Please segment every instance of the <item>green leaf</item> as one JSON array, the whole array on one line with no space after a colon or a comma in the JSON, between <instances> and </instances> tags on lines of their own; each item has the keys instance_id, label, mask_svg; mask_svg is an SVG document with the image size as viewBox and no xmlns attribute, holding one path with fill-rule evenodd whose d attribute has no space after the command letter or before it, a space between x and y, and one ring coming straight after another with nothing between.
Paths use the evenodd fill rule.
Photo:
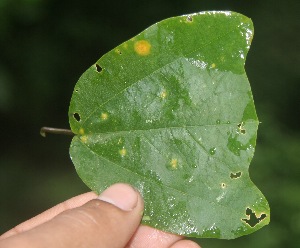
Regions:
<instances>
[{"instance_id":1,"label":"green leaf","mask_svg":"<svg viewBox=\"0 0 300 248\"><path fill-rule=\"evenodd\" d=\"M79 175L90 188L98 193L114 183L119 182L129 183L137 188L145 198L145 209L143 223L165 231L191 237L209 237L230 239L251 233L268 224L270 215L268 203L262 194L249 178L248 167L254 153L258 123L251 91L244 68L245 59L253 36L253 26L250 19L240 14L232 12L201 12L195 14L171 18L155 24L133 38L125 42L102 57L82 75L75 87L70 105L69 114L71 129L76 134L71 143L70 154Z\"/></svg>"}]
</instances>

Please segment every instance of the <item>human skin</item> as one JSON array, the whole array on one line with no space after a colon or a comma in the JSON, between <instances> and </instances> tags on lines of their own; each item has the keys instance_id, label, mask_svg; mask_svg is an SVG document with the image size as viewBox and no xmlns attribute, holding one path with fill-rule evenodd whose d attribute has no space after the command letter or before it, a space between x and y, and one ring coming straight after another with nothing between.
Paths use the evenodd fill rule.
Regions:
<instances>
[{"instance_id":1,"label":"human skin","mask_svg":"<svg viewBox=\"0 0 300 248\"><path fill-rule=\"evenodd\" d=\"M77 196L57 205L50 209L29 220L24 222L0 236L0 248L18 248L55 247L59 248L70 247L82 247L137 248L200 248L197 244L191 241L182 239L185 237L163 232L147 226L140 225L144 205L143 200L140 194L130 186L126 184L115 184L104 191L99 197L94 193L90 192Z\"/></svg>"}]
</instances>

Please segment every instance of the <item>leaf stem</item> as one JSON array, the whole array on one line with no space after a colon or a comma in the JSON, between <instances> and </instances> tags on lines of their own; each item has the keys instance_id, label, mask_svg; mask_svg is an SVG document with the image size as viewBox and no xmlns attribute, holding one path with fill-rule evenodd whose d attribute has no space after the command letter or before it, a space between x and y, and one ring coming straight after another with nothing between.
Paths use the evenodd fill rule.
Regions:
<instances>
[{"instance_id":1,"label":"leaf stem","mask_svg":"<svg viewBox=\"0 0 300 248\"><path fill-rule=\"evenodd\" d=\"M40 132L41 136L46 137L47 132L48 133L57 134L70 135L74 135L74 134L71 130L67 129L54 128L50 127L42 127L40 130Z\"/></svg>"}]
</instances>

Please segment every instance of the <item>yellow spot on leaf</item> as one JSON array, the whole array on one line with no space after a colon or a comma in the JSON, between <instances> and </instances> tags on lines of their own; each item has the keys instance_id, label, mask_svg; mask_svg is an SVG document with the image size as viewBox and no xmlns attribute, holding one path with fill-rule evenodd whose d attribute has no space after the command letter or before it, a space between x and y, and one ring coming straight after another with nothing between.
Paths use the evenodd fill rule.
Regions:
<instances>
[{"instance_id":1,"label":"yellow spot on leaf","mask_svg":"<svg viewBox=\"0 0 300 248\"><path fill-rule=\"evenodd\" d=\"M119 151L119 152L122 157L123 157L127 154L127 150L124 148Z\"/></svg>"},{"instance_id":2,"label":"yellow spot on leaf","mask_svg":"<svg viewBox=\"0 0 300 248\"><path fill-rule=\"evenodd\" d=\"M145 56L150 54L151 46L151 45L148 41L144 40L139 40L141 41L137 41L134 45L134 49L138 55Z\"/></svg>"},{"instance_id":3,"label":"yellow spot on leaf","mask_svg":"<svg viewBox=\"0 0 300 248\"><path fill-rule=\"evenodd\" d=\"M84 129L82 128L79 129L79 134L82 135L84 134Z\"/></svg>"},{"instance_id":4,"label":"yellow spot on leaf","mask_svg":"<svg viewBox=\"0 0 300 248\"><path fill-rule=\"evenodd\" d=\"M84 135L80 137L80 140L84 143L88 142L87 141L87 137L88 136Z\"/></svg>"},{"instance_id":5,"label":"yellow spot on leaf","mask_svg":"<svg viewBox=\"0 0 300 248\"><path fill-rule=\"evenodd\" d=\"M150 221L151 219L151 217L149 216L143 216L142 220L145 221Z\"/></svg>"},{"instance_id":6,"label":"yellow spot on leaf","mask_svg":"<svg viewBox=\"0 0 300 248\"><path fill-rule=\"evenodd\" d=\"M253 38L253 33L251 31L251 34L249 38L249 42L251 45Z\"/></svg>"},{"instance_id":7,"label":"yellow spot on leaf","mask_svg":"<svg viewBox=\"0 0 300 248\"><path fill-rule=\"evenodd\" d=\"M122 51L121 50L117 48L116 50L115 48L115 52L120 55L122 54Z\"/></svg>"},{"instance_id":8,"label":"yellow spot on leaf","mask_svg":"<svg viewBox=\"0 0 300 248\"><path fill-rule=\"evenodd\" d=\"M214 62L212 65L211 63L211 68L215 68L216 66L216 64Z\"/></svg>"},{"instance_id":9,"label":"yellow spot on leaf","mask_svg":"<svg viewBox=\"0 0 300 248\"><path fill-rule=\"evenodd\" d=\"M123 43L123 46L126 50L128 48L128 44L127 43Z\"/></svg>"},{"instance_id":10,"label":"yellow spot on leaf","mask_svg":"<svg viewBox=\"0 0 300 248\"><path fill-rule=\"evenodd\" d=\"M108 118L108 114L106 113L102 113L101 116L102 121L103 120L107 120Z\"/></svg>"},{"instance_id":11,"label":"yellow spot on leaf","mask_svg":"<svg viewBox=\"0 0 300 248\"><path fill-rule=\"evenodd\" d=\"M164 89L160 94L160 96L163 100L164 99L167 97L167 93Z\"/></svg>"},{"instance_id":12,"label":"yellow spot on leaf","mask_svg":"<svg viewBox=\"0 0 300 248\"><path fill-rule=\"evenodd\" d=\"M178 160L176 159L172 159L170 163L172 168L175 169L177 169L178 164Z\"/></svg>"}]
</instances>

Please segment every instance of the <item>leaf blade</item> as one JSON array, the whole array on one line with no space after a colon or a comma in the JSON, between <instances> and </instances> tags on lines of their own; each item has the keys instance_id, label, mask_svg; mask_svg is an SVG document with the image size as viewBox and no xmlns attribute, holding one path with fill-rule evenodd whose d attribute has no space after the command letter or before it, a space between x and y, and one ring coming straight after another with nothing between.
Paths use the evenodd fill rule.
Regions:
<instances>
[{"instance_id":1,"label":"leaf blade","mask_svg":"<svg viewBox=\"0 0 300 248\"><path fill-rule=\"evenodd\" d=\"M248 173L248 167L254 152L258 123L250 87L244 69L245 58L251 43L253 28L251 20L239 14L228 12L201 12L193 15L171 18L154 25L132 39L124 43L105 55L81 77L75 88L72 98L69 112L72 131L80 135L71 142L70 153L78 173L86 184L96 192L100 192L110 185L120 181L134 185L142 194L146 202L144 223L166 231L188 236L199 237L233 238L253 232L269 222L268 204L261 193L250 180ZM267 215L252 227L247 221L248 217L265 214ZM80 120L73 118L74 113L80 114ZM235 205L229 202L235 198ZM252 215L248 214L251 208Z\"/></svg>"}]
</instances>

